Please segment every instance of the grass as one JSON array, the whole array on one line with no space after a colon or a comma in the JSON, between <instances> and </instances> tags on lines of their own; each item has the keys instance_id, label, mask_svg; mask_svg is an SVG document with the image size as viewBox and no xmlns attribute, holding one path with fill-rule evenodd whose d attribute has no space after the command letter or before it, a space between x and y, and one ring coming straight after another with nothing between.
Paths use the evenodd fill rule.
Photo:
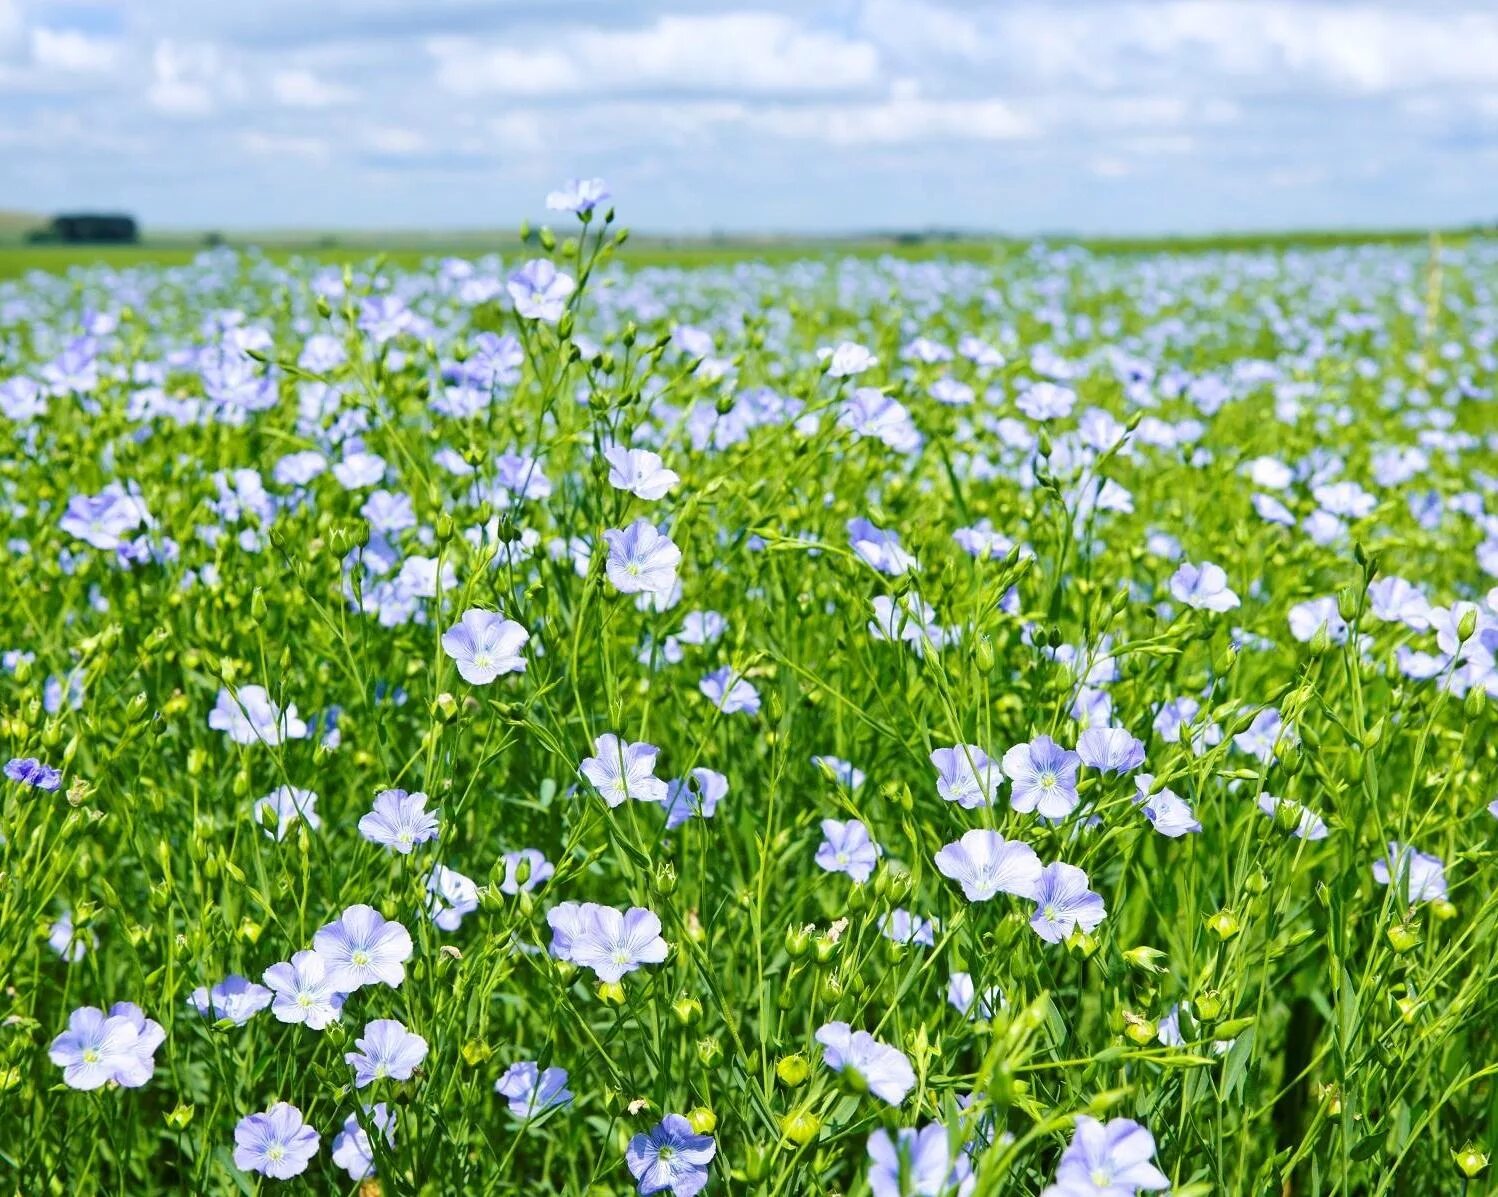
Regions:
<instances>
[{"instance_id":1,"label":"grass","mask_svg":"<svg viewBox=\"0 0 1498 1197\"><path fill-rule=\"evenodd\" d=\"M1343 1197L1479 1194L1498 1129L1498 868L1494 808L1497 615L1491 243L1109 253L1008 246L956 255L736 253L625 246L598 220L561 244L525 248L569 276L519 311L502 285L392 255L377 282L276 255L152 261L153 247L119 251L113 267L0 283L0 409L17 449L0 464L11 598L0 618L0 1040L0 1182L24 1194L626 1194L667 1139L675 1191L751 1196L1077 1197L1111 1174L1115 1191ZM534 1103L527 1077L562 1068L570 1101ZM335 998L284 982L292 968L330 970ZM1095 1120L1136 1151L1098 1150ZM351 926L389 921L378 940L349 941ZM264 1137L305 1122L314 1143Z\"/></svg>"}]
</instances>

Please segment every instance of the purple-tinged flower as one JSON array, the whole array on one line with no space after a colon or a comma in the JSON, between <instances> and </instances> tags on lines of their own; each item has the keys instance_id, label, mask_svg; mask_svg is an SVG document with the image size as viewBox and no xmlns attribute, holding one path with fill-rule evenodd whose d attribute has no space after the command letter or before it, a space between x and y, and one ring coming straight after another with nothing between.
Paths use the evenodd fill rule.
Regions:
<instances>
[{"instance_id":1,"label":"purple-tinged flower","mask_svg":"<svg viewBox=\"0 0 1498 1197\"><path fill-rule=\"evenodd\" d=\"M856 790L862 786L865 780L865 773L849 762L834 756L818 755L811 758L812 763L816 766L832 780L851 790Z\"/></svg>"},{"instance_id":2,"label":"purple-tinged flower","mask_svg":"<svg viewBox=\"0 0 1498 1197\"><path fill-rule=\"evenodd\" d=\"M960 1013L974 1021L991 1019L995 1013L1005 1005L1001 990L996 986L990 986L979 994L970 974L964 971L954 971L950 976L948 988L948 1002Z\"/></svg>"},{"instance_id":3,"label":"purple-tinged flower","mask_svg":"<svg viewBox=\"0 0 1498 1197\"><path fill-rule=\"evenodd\" d=\"M653 501L663 498L680 480L680 475L665 466L660 455L650 450L634 449L618 444L606 448L603 455L611 466L607 481L617 489L627 491L644 500Z\"/></svg>"},{"instance_id":4,"label":"purple-tinged flower","mask_svg":"<svg viewBox=\"0 0 1498 1197\"><path fill-rule=\"evenodd\" d=\"M839 407L838 424L858 436L871 438L900 453L914 452L921 444L921 437L907 409L896 400L874 387L856 388Z\"/></svg>"},{"instance_id":5,"label":"purple-tinged flower","mask_svg":"<svg viewBox=\"0 0 1498 1197\"><path fill-rule=\"evenodd\" d=\"M1409 904L1413 904L1446 898L1448 892L1443 863L1438 857L1420 852L1407 845L1391 841L1388 845L1388 856L1375 861L1372 866L1374 878L1379 884L1387 886L1394 880L1398 880Z\"/></svg>"},{"instance_id":6,"label":"purple-tinged flower","mask_svg":"<svg viewBox=\"0 0 1498 1197\"><path fill-rule=\"evenodd\" d=\"M668 595L677 583L677 570L682 557L681 551L664 532L641 517L622 530L608 529L603 534L608 547L606 574L610 582L620 593Z\"/></svg>"},{"instance_id":7,"label":"purple-tinged flower","mask_svg":"<svg viewBox=\"0 0 1498 1197\"><path fill-rule=\"evenodd\" d=\"M1191 607L1220 613L1237 607L1241 604L1238 596L1228 587L1226 574L1221 567L1209 562L1197 565L1186 561L1180 565L1170 581L1171 594L1179 601Z\"/></svg>"},{"instance_id":8,"label":"purple-tinged flower","mask_svg":"<svg viewBox=\"0 0 1498 1197\"><path fill-rule=\"evenodd\" d=\"M314 831L320 828L321 820L316 811L317 795L311 791L283 785L256 800L251 811L252 822L264 831L265 835L279 842L284 840L298 820L304 821L309 828Z\"/></svg>"},{"instance_id":9,"label":"purple-tinged flower","mask_svg":"<svg viewBox=\"0 0 1498 1197\"><path fill-rule=\"evenodd\" d=\"M245 1171L260 1173L273 1179L284 1180L302 1174L318 1150L321 1139L315 1130L306 1125L299 1110L286 1102L277 1102L264 1112L247 1115L236 1125L233 1158L235 1166Z\"/></svg>"},{"instance_id":10,"label":"purple-tinged flower","mask_svg":"<svg viewBox=\"0 0 1498 1197\"><path fill-rule=\"evenodd\" d=\"M966 809L970 809L993 804L1004 778L997 764L977 745L959 745L954 747L936 749L931 752L930 759L938 773L937 792L946 801L953 802Z\"/></svg>"},{"instance_id":11,"label":"purple-tinged flower","mask_svg":"<svg viewBox=\"0 0 1498 1197\"><path fill-rule=\"evenodd\" d=\"M1327 838L1330 832L1328 826L1317 813L1295 800L1278 797L1268 793L1261 793L1257 800L1258 809L1282 827L1288 827L1290 833L1298 838L1317 841ZM1494 810L1495 817L1498 817L1498 810ZM1498 808L1498 801L1493 805Z\"/></svg>"},{"instance_id":12,"label":"purple-tinged flower","mask_svg":"<svg viewBox=\"0 0 1498 1197\"><path fill-rule=\"evenodd\" d=\"M204 1017L214 1020L226 1020L241 1026L256 1014L270 1005L275 995L271 990L234 973L210 989L200 986L194 990L188 1000L188 1005Z\"/></svg>"},{"instance_id":13,"label":"purple-tinged flower","mask_svg":"<svg viewBox=\"0 0 1498 1197\"><path fill-rule=\"evenodd\" d=\"M1340 617L1336 597L1326 596L1296 604L1289 609L1288 622L1292 636L1298 641L1308 644L1324 626L1331 643L1342 643L1348 635L1348 624Z\"/></svg>"},{"instance_id":14,"label":"purple-tinged flower","mask_svg":"<svg viewBox=\"0 0 1498 1197\"><path fill-rule=\"evenodd\" d=\"M13 758L4 767L5 776L15 782L45 791L55 791L59 789L62 777L61 771L34 758Z\"/></svg>"},{"instance_id":15,"label":"purple-tinged flower","mask_svg":"<svg viewBox=\"0 0 1498 1197\"><path fill-rule=\"evenodd\" d=\"M668 787L668 796L664 804L666 815L666 830L673 830L694 816L706 819L713 818L717 803L728 793L728 781L720 772L703 767L697 767L692 770L688 778L671 780Z\"/></svg>"},{"instance_id":16,"label":"purple-tinged flower","mask_svg":"<svg viewBox=\"0 0 1498 1197\"><path fill-rule=\"evenodd\" d=\"M337 992L350 993L367 984L382 983L397 988L405 978L404 962L411 956L413 949L411 937L402 923L386 920L369 905L355 904L345 909L339 918L318 930L313 937L313 948L326 964L328 984Z\"/></svg>"},{"instance_id":17,"label":"purple-tinged flower","mask_svg":"<svg viewBox=\"0 0 1498 1197\"><path fill-rule=\"evenodd\" d=\"M1045 1190L1042 1197L1131 1197L1143 1190L1163 1190L1170 1187L1169 1179L1151 1162L1156 1146L1149 1131L1134 1121L1124 1118L1110 1120L1106 1125L1086 1115L1078 1115L1074 1134L1058 1165L1056 1183Z\"/></svg>"},{"instance_id":18,"label":"purple-tinged flower","mask_svg":"<svg viewBox=\"0 0 1498 1197\"><path fill-rule=\"evenodd\" d=\"M817 357L827 363L827 375L832 378L852 377L864 372L878 364L878 359L864 346L854 342L844 341L833 347L818 348Z\"/></svg>"},{"instance_id":19,"label":"purple-tinged flower","mask_svg":"<svg viewBox=\"0 0 1498 1197\"><path fill-rule=\"evenodd\" d=\"M872 639L882 641L902 641L908 644L918 657L924 657L928 650L938 650L954 640L936 621L936 612L931 605L912 592L905 595L898 602L886 594L875 596L872 601L874 616L866 626Z\"/></svg>"},{"instance_id":20,"label":"purple-tinged flower","mask_svg":"<svg viewBox=\"0 0 1498 1197\"><path fill-rule=\"evenodd\" d=\"M302 1024L313 1030L320 1030L340 1018L345 996L330 983L327 965L323 957L311 949L295 952L289 962L276 963L265 970L261 978L274 994L270 1010L276 1019L284 1023Z\"/></svg>"},{"instance_id":21,"label":"purple-tinged flower","mask_svg":"<svg viewBox=\"0 0 1498 1197\"><path fill-rule=\"evenodd\" d=\"M434 865L427 879L428 904L431 920L440 930L457 931L464 917L478 909L478 887L470 878L439 863Z\"/></svg>"},{"instance_id":22,"label":"purple-tinged flower","mask_svg":"<svg viewBox=\"0 0 1498 1197\"><path fill-rule=\"evenodd\" d=\"M935 853L934 862L941 874L959 883L968 901L986 901L1001 892L1025 898L1033 898L1042 872L1041 864L1033 848L1023 842L1006 840L996 832L985 829L973 829Z\"/></svg>"},{"instance_id":23,"label":"purple-tinged flower","mask_svg":"<svg viewBox=\"0 0 1498 1197\"><path fill-rule=\"evenodd\" d=\"M1276 745L1282 740L1295 740L1294 729L1285 725L1278 710L1270 707L1258 712L1246 730L1233 736L1233 746L1266 764L1273 763Z\"/></svg>"},{"instance_id":24,"label":"purple-tinged flower","mask_svg":"<svg viewBox=\"0 0 1498 1197\"><path fill-rule=\"evenodd\" d=\"M95 1007L87 1006L74 1010L68 1020L68 1029L57 1036L49 1046L49 1059L64 1070L64 1082L73 1089L92 1090L112 1082L126 1088L136 1088L145 1084L154 1071L154 1053L166 1034L160 1024L145 1018L143 1012L132 1003L117 1003L106 1013Z\"/></svg>"},{"instance_id":25,"label":"purple-tinged flower","mask_svg":"<svg viewBox=\"0 0 1498 1197\"><path fill-rule=\"evenodd\" d=\"M356 1051L345 1052L345 1059L355 1071L355 1088L362 1088L378 1080L388 1079L398 1081L408 1080L428 1054L428 1044L424 1038L410 1031L399 1021L391 1019L377 1019L367 1023L362 1037L355 1041Z\"/></svg>"},{"instance_id":26,"label":"purple-tinged flower","mask_svg":"<svg viewBox=\"0 0 1498 1197\"><path fill-rule=\"evenodd\" d=\"M745 713L753 715L760 711L760 697L756 688L726 665L702 678L699 684L700 692L711 701L718 710L726 714Z\"/></svg>"},{"instance_id":27,"label":"purple-tinged flower","mask_svg":"<svg viewBox=\"0 0 1498 1197\"><path fill-rule=\"evenodd\" d=\"M561 188L549 192L546 198L546 206L549 210L580 214L589 213L612 197L603 178L571 178Z\"/></svg>"},{"instance_id":28,"label":"purple-tinged flower","mask_svg":"<svg viewBox=\"0 0 1498 1197\"><path fill-rule=\"evenodd\" d=\"M502 892L510 896L517 896L521 891L530 892L551 878L556 870L540 850L528 848L504 854L501 858L504 868L504 875L499 887Z\"/></svg>"},{"instance_id":29,"label":"purple-tinged flower","mask_svg":"<svg viewBox=\"0 0 1498 1197\"><path fill-rule=\"evenodd\" d=\"M520 1061L511 1065L495 1084L495 1091L507 1099L510 1112L517 1118L528 1119L552 1109L570 1104L574 1097L567 1088L568 1072L561 1067L549 1067L542 1071L534 1061Z\"/></svg>"},{"instance_id":30,"label":"purple-tinged flower","mask_svg":"<svg viewBox=\"0 0 1498 1197\"><path fill-rule=\"evenodd\" d=\"M1081 763L1104 772L1124 773L1139 768L1145 761L1144 744L1125 729L1113 727L1091 727L1081 733L1076 747Z\"/></svg>"},{"instance_id":31,"label":"purple-tinged flower","mask_svg":"<svg viewBox=\"0 0 1498 1197\"><path fill-rule=\"evenodd\" d=\"M1050 736L1042 735L1029 742L1011 747L1003 756L1003 770L1013 783L1011 805L1018 812L1036 812L1049 819L1065 818L1077 805L1079 800L1076 785L1077 770L1081 759L1076 752L1062 749Z\"/></svg>"},{"instance_id":32,"label":"purple-tinged flower","mask_svg":"<svg viewBox=\"0 0 1498 1197\"><path fill-rule=\"evenodd\" d=\"M914 1071L905 1055L897 1049L878 1040L866 1031L853 1031L846 1022L833 1022L824 1025L816 1033L815 1038L824 1048L824 1063L847 1079L857 1088L864 1089L892 1106L898 1106L914 1086L916 1079Z\"/></svg>"},{"instance_id":33,"label":"purple-tinged flower","mask_svg":"<svg viewBox=\"0 0 1498 1197\"><path fill-rule=\"evenodd\" d=\"M554 323L561 319L568 299L577 287L572 277L558 270L549 259L533 259L511 274L507 283L507 289L520 317Z\"/></svg>"},{"instance_id":34,"label":"purple-tinged flower","mask_svg":"<svg viewBox=\"0 0 1498 1197\"><path fill-rule=\"evenodd\" d=\"M1156 831L1168 838L1177 838L1190 833L1202 832L1202 826L1188 803L1168 788L1149 795L1142 784L1139 793L1139 801L1144 814ZM1148 775L1141 775L1139 781L1143 781Z\"/></svg>"},{"instance_id":35,"label":"purple-tinged flower","mask_svg":"<svg viewBox=\"0 0 1498 1197\"><path fill-rule=\"evenodd\" d=\"M881 915L878 921L879 930L884 937L897 944L913 944L931 948L935 943L935 935L940 926L935 920L920 918L904 908L897 907Z\"/></svg>"},{"instance_id":36,"label":"purple-tinged flower","mask_svg":"<svg viewBox=\"0 0 1498 1197\"><path fill-rule=\"evenodd\" d=\"M847 532L852 550L858 557L877 571L890 576L896 576L918 569L918 563L902 546L898 533L881 529L862 517L847 521Z\"/></svg>"},{"instance_id":37,"label":"purple-tinged flower","mask_svg":"<svg viewBox=\"0 0 1498 1197\"><path fill-rule=\"evenodd\" d=\"M441 641L444 652L455 661L459 673L466 681L476 685L488 684L501 674L525 671L527 662L521 654L530 637L529 633L518 623L486 610L470 609L443 636Z\"/></svg>"},{"instance_id":38,"label":"purple-tinged flower","mask_svg":"<svg viewBox=\"0 0 1498 1197\"><path fill-rule=\"evenodd\" d=\"M98 946L98 937L91 932L80 932L75 928L71 912L65 910L49 928L48 939L49 945L56 954L67 963L77 963L82 960L89 950Z\"/></svg>"},{"instance_id":39,"label":"purple-tinged flower","mask_svg":"<svg viewBox=\"0 0 1498 1197\"><path fill-rule=\"evenodd\" d=\"M879 846L871 840L867 827L859 820L840 821L833 819L825 819L820 822L824 838L816 853L815 862L826 871L846 873L854 881L861 884L868 880L877 864L881 851Z\"/></svg>"},{"instance_id":40,"label":"purple-tinged flower","mask_svg":"<svg viewBox=\"0 0 1498 1197\"><path fill-rule=\"evenodd\" d=\"M637 1134L630 1140L626 1150L626 1162L638 1185L637 1191L642 1196L669 1191L673 1197L694 1197L707 1183L709 1165L716 1153L716 1144L711 1136L696 1133L686 1118L670 1112L650 1131Z\"/></svg>"},{"instance_id":41,"label":"purple-tinged flower","mask_svg":"<svg viewBox=\"0 0 1498 1197\"><path fill-rule=\"evenodd\" d=\"M1016 405L1024 414L1037 421L1046 421L1056 418L1064 418L1070 414L1076 401L1076 393L1069 388L1049 381L1041 381L1032 384L1016 398Z\"/></svg>"},{"instance_id":42,"label":"purple-tinged flower","mask_svg":"<svg viewBox=\"0 0 1498 1197\"><path fill-rule=\"evenodd\" d=\"M892 1137L888 1130L878 1129L869 1137L867 1149L870 1160L868 1182L873 1197L967 1197L976 1186L970 1159L959 1149L955 1151L946 1127L937 1122L921 1128L899 1128Z\"/></svg>"},{"instance_id":43,"label":"purple-tinged flower","mask_svg":"<svg viewBox=\"0 0 1498 1197\"><path fill-rule=\"evenodd\" d=\"M435 839L440 834L436 814L425 810L427 795L420 792L409 793L399 789L381 790L375 797L372 811L361 816L357 829L366 840L390 848L403 855L409 855L415 846Z\"/></svg>"},{"instance_id":44,"label":"purple-tinged flower","mask_svg":"<svg viewBox=\"0 0 1498 1197\"><path fill-rule=\"evenodd\" d=\"M374 1153L369 1134L352 1113L346 1119L342 1129L334 1138L332 1152L333 1163L347 1172L351 1180L362 1181L376 1175ZM390 1110L384 1102L363 1106L363 1112L377 1134L383 1134L387 1144L394 1146L394 1134L397 1112Z\"/></svg>"},{"instance_id":45,"label":"purple-tinged flower","mask_svg":"<svg viewBox=\"0 0 1498 1197\"><path fill-rule=\"evenodd\" d=\"M64 515L59 523L61 530L95 548L107 551L117 550L142 523L150 524L150 517L141 499L116 482L97 495L75 495L70 498Z\"/></svg>"},{"instance_id":46,"label":"purple-tinged flower","mask_svg":"<svg viewBox=\"0 0 1498 1197\"><path fill-rule=\"evenodd\" d=\"M219 691L215 707L210 713L208 721L210 728L225 732L234 743L244 745L260 742L270 746L277 746L287 739L299 739L307 734L307 724L297 717L297 708L293 703L283 710L274 703L263 686L249 685L232 692L226 687Z\"/></svg>"},{"instance_id":47,"label":"purple-tinged flower","mask_svg":"<svg viewBox=\"0 0 1498 1197\"><path fill-rule=\"evenodd\" d=\"M614 733L604 733L596 738L593 747L594 755L582 761L579 767L582 776L593 785L609 807L617 807L628 799L660 803L668 801L669 793L666 782L654 776L655 763L660 750L653 745L643 742L624 742Z\"/></svg>"},{"instance_id":48,"label":"purple-tinged flower","mask_svg":"<svg viewBox=\"0 0 1498 1197\"><path fill-rule=\"evenodd\" d=\"M1030 925L1040 937L1050 943L1062 942L1078 928L1085 932L1093 931L1107 915L1102 897L1090 890L1086 873L1078 867L1062 862L1055 862L1043 868L1033 896L1036 906Z\"/></svg>"},{"instance_id":49,"label":"purple-tinged flower","mask_svg":"<svg viewBox=\"0 0 1498 1197\"><path fill-rule=\"evenodd\" d=\"M668 945L662 937L660 919L652 912L642 907L632 907L625 911L592 903L568 904L548 912L548 921L553 928L552 953L580 967L592 970L601 982L616 983L625 975L647 964L659 964L667 958Z\"/></svg>"}]
</instances>

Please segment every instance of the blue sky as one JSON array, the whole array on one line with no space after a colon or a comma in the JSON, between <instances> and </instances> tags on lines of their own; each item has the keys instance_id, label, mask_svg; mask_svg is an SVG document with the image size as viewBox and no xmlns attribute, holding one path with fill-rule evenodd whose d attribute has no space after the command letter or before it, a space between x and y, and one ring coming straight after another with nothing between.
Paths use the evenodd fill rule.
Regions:
<instances>
[{"instance_id":1,"label":"blue sky","mask_svg":"<svg viewBox=\"0 0 1498 1197\"><path fill-rule=\"evenodd\" d=\"M1011 4L950 0L748 0L692 4L645 0L0 0L0 209L124 208L155 228L452 228L505 226L540 211L545 191L571 174L604 175L627 224L648 231L832 231L939 226L998 231L1181 232L1287 227L1428 226L1498 218L1498 3L1358 0L1054 0Z\"/></svg>"}]
</instances>

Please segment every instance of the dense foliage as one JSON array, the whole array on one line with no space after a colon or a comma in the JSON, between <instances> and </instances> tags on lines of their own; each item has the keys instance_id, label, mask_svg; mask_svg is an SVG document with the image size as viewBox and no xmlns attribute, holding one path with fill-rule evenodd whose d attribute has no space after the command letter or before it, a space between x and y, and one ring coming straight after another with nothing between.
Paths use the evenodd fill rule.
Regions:
<instances>
[{"instance_id":1,"label":"dense foliage","mask_svg":"<svg viewBox=\"0 0 1498 1197\"><path fill-rule=\"evenodd\" d=\"M0 407L14 447L0 465L10 584L0 627L5 775L0 796L0 1185L17 1193L243 1192L816 1194L1428 1194L1479 1191L1498 1124L1498 866L1492 698L1498 691L1498 437L1493 416L1498 254L1488 245L1103 258L1044 246L988 263L878 259L623 270L608 202L585 182L552 197L571 234L532 233L528 258L340 271L213 251L182 267L81 270L0 284Z\"/></svg>"}]
</instances>

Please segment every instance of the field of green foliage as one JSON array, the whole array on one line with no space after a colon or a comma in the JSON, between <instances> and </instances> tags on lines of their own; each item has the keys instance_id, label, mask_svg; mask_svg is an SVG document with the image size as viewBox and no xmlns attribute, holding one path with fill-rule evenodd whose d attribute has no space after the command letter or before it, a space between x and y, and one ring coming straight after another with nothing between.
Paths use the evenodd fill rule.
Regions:
<instances>
[{"instance_id":1,"label":"field of green foliage","mask_svg":"<svg viewBox=\"0 0 1498 1197\"><path fill-rule=\"evenodd\" d=\"M1391 1196L1487 1193L1498 1126L1498 243L1312 246L1112 255L1043 244L995 253L619 261L624 234L596 180L551 195L551 224L499 255L340 265L214 250L183 260L100 264L0 280L0 524L9 581L0 637L0 1191L19 1194L750 1195L765 1197Z\"/></svg>"}]
</instances>

